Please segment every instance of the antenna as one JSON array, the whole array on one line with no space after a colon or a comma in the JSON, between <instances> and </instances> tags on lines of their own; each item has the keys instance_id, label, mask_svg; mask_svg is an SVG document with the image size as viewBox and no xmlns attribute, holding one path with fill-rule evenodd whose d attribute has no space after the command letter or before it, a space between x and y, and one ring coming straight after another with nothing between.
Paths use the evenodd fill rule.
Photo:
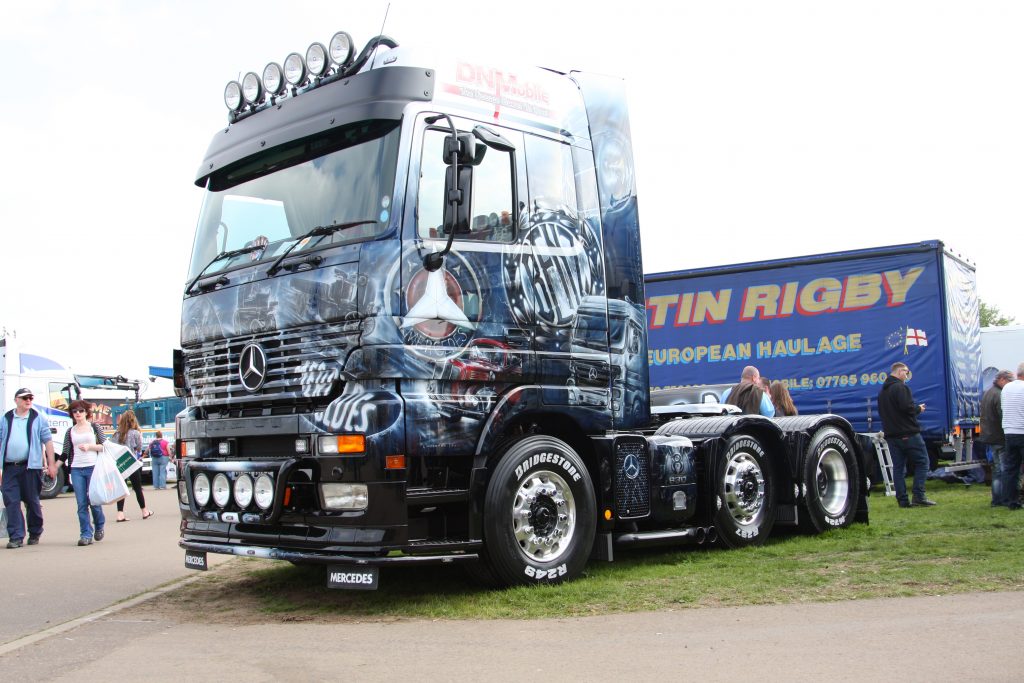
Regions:
<instances>
[{"instance_id":1,"label":"antenna","mask_svg":"<svg viewBox=\"0 0 1024 683\"><path fill-rule=\"evenodd\" d=\"M380 39L384 36L384 29L390 8L390 1L386 6L384 18L383 17L381 28L373 48L373 61L371 62L370 71L374 67L376 60L376 50L380 43Z\"/></svg>"}]
</instances>

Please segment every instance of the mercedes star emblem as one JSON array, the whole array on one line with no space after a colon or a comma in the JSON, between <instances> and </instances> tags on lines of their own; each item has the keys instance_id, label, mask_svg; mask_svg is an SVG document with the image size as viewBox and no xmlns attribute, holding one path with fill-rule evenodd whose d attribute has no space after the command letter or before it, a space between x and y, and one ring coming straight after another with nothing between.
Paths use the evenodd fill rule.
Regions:
<instances>
[{"instance_id":1,"label":"mercedes star emblem","mask_svg":"<svg viewBox=\"0 0 1024 683\"><path fill-rule=\"evenodd\" d=\"M244 388L250 392L256 392L261 388L265 380L267 363L266 354L258 343L250 343L242 349L239 361L239 378Z\"/></svg>"},{"instance_id":2,"label":"mercedes star emblem","mask_svg":"<svg viewBox=\"0 0 1024 683\"><path fill-rule=\"evenodd\" d=\"M628 454L623 463L623 471L628 479L633 480L639 476L640 472L640 462L636 455L632 454Z\"/></svg>"}]
</instances>

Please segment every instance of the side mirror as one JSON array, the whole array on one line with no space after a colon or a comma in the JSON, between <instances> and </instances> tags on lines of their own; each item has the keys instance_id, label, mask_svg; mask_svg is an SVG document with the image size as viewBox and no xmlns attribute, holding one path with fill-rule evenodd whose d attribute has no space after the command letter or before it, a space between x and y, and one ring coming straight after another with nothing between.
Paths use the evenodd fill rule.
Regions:
<instances>
[{"instance_id":1,"label":"side mirror","mask_svg":"<svg viewBox=\"0 0 1024 683\"><path fill-rule=\"evenodd\" d=\"M453 168L449 166L446 171L446 177L445 186L449 192L456 192L458 202L454 204L454 210L452 203L446 201L444 213L444 224L447 234L465 234L470 232L470 203L469 199L472 195L472 178L473 170L471 166L459 166L457 184L453 178Z\"/></svg>"},{"instance_id":2,"label":"side mirror","mask_svg":"<svg viewBox=\"0 0 1024 683\"><path fill-rule=\"evenodd\" d=\"M478 165L482 160L486 151L486 147L479 145L473 135L467 133L456 136L450 135L446 137L443 152L444 163L450 166L453 150L457 155L458 165Z\"/></svg>"}]
</instances>

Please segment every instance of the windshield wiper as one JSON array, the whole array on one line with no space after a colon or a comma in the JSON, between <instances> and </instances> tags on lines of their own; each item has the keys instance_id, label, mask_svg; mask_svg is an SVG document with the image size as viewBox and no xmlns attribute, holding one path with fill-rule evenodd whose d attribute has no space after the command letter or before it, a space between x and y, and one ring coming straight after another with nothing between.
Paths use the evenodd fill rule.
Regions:
<instances>
[{"instance_id":1,"label":"windshield wiper","mask_svg":"<svg viewBox=\"0 0 1024 683\"><path fill-rule=\"evenodd\" d=\"M267 271L267 275L271 276L280 270L280 265L289 254L304 240L313 237L323 237L331 234L337 231L368 224L375 223L375 220L361 220L347 223L326 225L316 227L301 236L295 238L291 245L272 265Z\"/></svg>"},{"instance_id":2,"label":"windshield wiper","mask_svg":"<svg viewBox=\"0 0 1024 683\"><path fill-rule=\"evenodd\" d=\"M265 244L251 245L237 249L221 252L211 259L191 282L185 290L185 295L190 294L193 288L211 266L216 262L266 248Z\"/></svg>"}]
</instances>

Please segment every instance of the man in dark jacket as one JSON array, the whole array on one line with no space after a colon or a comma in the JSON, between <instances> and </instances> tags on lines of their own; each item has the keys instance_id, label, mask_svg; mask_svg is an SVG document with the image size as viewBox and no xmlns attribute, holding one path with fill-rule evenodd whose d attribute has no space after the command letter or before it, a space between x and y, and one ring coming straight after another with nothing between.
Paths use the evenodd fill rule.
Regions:
<instances>
[{"instance_id":1,"label":"man in dark jacket","mask_svg":"<svg viewBox=\"0 0 1024 683\"><path fill-rule=\"evenodd\" d=\"M921 435L917 416L925 410L925 404L915 404L911 390L905 384L911 373L906 363L898 362L892 365L890 373L878 396L878 406L884 433L893 462L893 476L898 504L901 508L912 507L906 491L906 468L908 460L914 465L913 506L932 506L936 504L925 496L925 484L929 463L926 447Z\"/></svg>"},{"instance_id":2,"label":"man in dark jacket","mask_svg":"<svg viewBox=\"0 0 1024 683\"><path fill-rule=\"evenodd\" d=\"M1003 386L1015 379L1012 372L1008 370L1002 370L996 375L991 386L983 395L980 406L980 426L981 430L978 441L990 447L992 480L991 495L991 506L1006 505L1001 492L1000 477L1002 456L1005 449L1005 439L1002 423L1001 394Z\"/></svg>"},{"instance_id":3,"label":"man in dark jacket","mask_svg":"<svg viewBox=\"0 0 1024 683\"><path fill-rule=\"evenodd\" d=\"M774 407L767 392L762 388L759 370L753 366L746 366L741 373L741 381L722 394L721 403L738 406L746 414L759 414L769 417L774 417L775 413Z\"/></svg>"}]
</instances>

